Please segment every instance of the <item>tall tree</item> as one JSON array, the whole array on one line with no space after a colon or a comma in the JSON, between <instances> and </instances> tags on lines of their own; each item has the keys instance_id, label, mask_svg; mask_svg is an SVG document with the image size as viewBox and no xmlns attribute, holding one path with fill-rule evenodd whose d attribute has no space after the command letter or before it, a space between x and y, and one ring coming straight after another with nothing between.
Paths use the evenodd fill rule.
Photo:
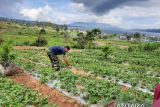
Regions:
<instances>
[{"instance_id":1,"label":"tall tree","mask_svg":"<svg viewBox=\"0 0 160 107\"><path fill-rule=\"evenodd\" d=\"M60 31L59 25L58 27L57 25L55 29L57 33Z\"/></svg>"},{"instance_id":2,"label":"tall tree","mask_svg":"<svg viewBox=\"0 0 160 107\"><path fill-rule=\"evenodd\" d=\"M96 29L92 29L92 32L94 35L99 37L100 40L101 36L101 30L98 28L94 28Z\"/></svg>"},{"instance_id":3,"label":"tall tree","mask_svg":"<svg viewBox=\"0 0 160 107\"><path fill-rule=\"evenodd\" d=\"M64 24L63 27L64 31L67 31L68 30L68 26Z\"/></svg>"},{"instance_id":4,"label":"tall tree","mask_svg":"<svg viewBox=\"0 0 160 107\"><path fill-rule=\"evenodd\" d=\"M140 41L141 37L141 34L139 32L135 32L137 33L133 33L135 34L133 35L136 40L139 41Z\"/></svg>"},{"instance_id":5,"label":"tall tree","mask_svg":"<svg viewBox=\"0 0 160 107\"><path fill-rule=\"evenodd\" d=\"M85 46L87 43L87 41L84 34L81 32L77 34L77 42L79 47L81 48L85 48Z\"/></svg>"},{"instance_id":6,"label":"tall tree","mask_svg":"<svg viewBox=\"0 0 160 107\"><path fill-rule=\"evenodd\" d=\"M91 48L91 46L95 37L95 34L91 31L87 31L86 38L86 39L88 42L88 47Z\"/></svg>"},{"instance_id":7,"label":"tall tree","mask_svg":"<svg viewBox=\"0 0 160 107\"><path fill-rule=\"evenodd\" d=\"M127 39L129 41L131 38L131 36L126 32L124 35Z\"/></svg>"}]
</instances>

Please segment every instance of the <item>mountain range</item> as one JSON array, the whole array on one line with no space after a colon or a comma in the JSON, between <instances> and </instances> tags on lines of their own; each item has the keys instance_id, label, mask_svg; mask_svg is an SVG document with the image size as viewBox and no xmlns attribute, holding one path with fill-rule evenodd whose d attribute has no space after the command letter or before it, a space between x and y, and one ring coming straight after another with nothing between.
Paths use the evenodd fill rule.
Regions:
<instances>
[{"instance_id":1,"label":"mountain range","mask_svg":"<svg viewBox=\"0 0 160 107\"><path fill-rule=\"evenodd\" d=\"M137 32L142 33L140 34L145 34L147 36L160 36L160 29L133 29L127 30L129 29L123 29L119 27L108 24L101 23L89 22L75 22L67 25L69 26L67 27L75 29L87 30L95 28L97 28L102 29L100 30L104 33L111 34L122 34L127 33L131 34Z\"/></svg>"},{"instance_id":2,"label":"mountain range","mask_svg":"<svg viewBox=\"0 0 160 107\"><path fill-rule=\"evenodd\" d=\"M126 33L131 34L137 32L144 34L147 36L160 36L160 29L130 29L132 30L123 29L119 27L108 24L103 23L89 22L76 22L66 25L70 28L75 29L87 30L95 28L99 28L103 33L110 34L122 34ZM54 24L56 23L46 22L33 21L27 20L23 20L15 19L0 17L0 21L5 21L12 22L20 24L24 24L32 26L36 25L40 26L44 26L45 25L53 27L56 26L61 26L63 25Z\"/></svg>"}]
</instances>

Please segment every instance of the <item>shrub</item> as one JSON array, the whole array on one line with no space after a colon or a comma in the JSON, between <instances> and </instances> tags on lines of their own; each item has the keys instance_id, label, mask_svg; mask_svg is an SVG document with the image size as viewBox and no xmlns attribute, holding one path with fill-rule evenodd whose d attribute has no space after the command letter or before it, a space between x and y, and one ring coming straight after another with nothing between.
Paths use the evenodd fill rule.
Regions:
<instances>
[{"instance_id":1,"label":"shrub","mask_svg":"<svg viewBox=\"0 0 160 107\"><path fill-rule=\"evenodd\" d=\"M73 38L73 41L78 41L78 38Z\"/></svg>"},{"instance_id":2,"label":"shrub","mask_svg":"<svg viewBox=\"0 0 160 107\"><path fill-rule=\"evenodd\" d=\"M77 48L84 49L85 48L87 44L87 40L85 39L85 35L82 33L78 33L77 36L77 46L76 44Z\"/></svg>"},{"instance_id":3,"label":"shrub","mask_svg":"<svg viewBox=\"0 0 160 107\"><path fill-rule=\"evenodd\" d=\"M0 43L1 45L4 41L1 37L0 39Z\"/></svg>"},{"instance_id":4,"label":"shrub","mask_svg":"<svg viewBox=\"0 0 160 107\"><path fill-rule=\"evenodd\" d=\"M29 46L33 45L33 43L29 41L26 41L22 42L17 42L12 45L16 46Z\"/></svg>"},{"instance_id":5,"label":"shrub","mask_svg":"<svg viewBox=\"0 0 160 107\"><path fill-rule=\"evenodd\" d=\"M3 66L5 63L9 63L12 62L13 59L15 59L15 55L11 53L12 49L12 42L8 42L4 44L0 47L0 62Z\"/></svg>"},{"instance_id":6,"label":"shrub","mask_svg":"<svg viewBox=\"0 0 160 107\"><path fill-rule=\"evenodd\" d=\"M104 52L104 57L107 58L108 58L108 54L109 56L112 52L111 48L109 46L105 46L102 50L103 54Z\"/></svg>"},{"instance_id":7,"label":"shrub","mask_svg":"<svg viewBox=\"0 0 160 107\"><path fill-rule=\"evenodd\" d=\"M26 46L30 46L31 45L29 41L26 41L22 43Z\"/></svg>"},{"instance_id":8,"label":"shrub","mask_svg":"<svg viewBox=\"0 0 160 107\"><path fill-rule=\"evenodd\" d=\"M155 54L160 55L160 48L159 48L155 50L154 49Z\"/></svg>"},{"instance_id":9,"label":"shrub","mask_svg":"<svg viewBox=\"0 0 160 107\"><path fill-rule=\"evenodd\" d=\"M72 48L83 49L85 48L84 45L76 44L75 43L72 47Z\"/></svg>"},{"instance_id":10,"label":"shrub","mask_svg":"<svg viewBox=\"0 0 160 107\"><path fill-rule=\"evenodd\" d=\"M153 43L148 43L140 44L136 46L131 46L128 48L128 52L137 51L153 51L159 48L160 47L160 43L155 43L157 42Z\"/></svg>"},{"instance_id":11,"label":"shrub","mask_svg":"<svg viewBox=\"0 0 160 107\"><path fill-rule=\"evenodd\" d=\"M104 39L108 39L107 35L105 35L101 38Z\"/></svg>"},{"instance_id":12,"label":"shrub","mask_svg":"<svg viewBox=\"0 0 160 107\"><path fill-rule=\"evenodd\" d=\"M148 51L152 51L158 49L160 47L160 43L146 43L145 45L144 43L144 47L143 50Z\"/></svg>"},{"instance_id":13,"label":"shrub","mask_svg":"<svg viewBox=\"0 0 160 107\"><path fill-rule=\"evenodd\" d=\"M21 30L19 33L18 31L18 35L22 35L22 34Z\"/></svg>"},{"instance_id":14,"label":"shrub","mask_svg":"<svg viewBox=\"0 0 160 107\"><path fill-rule=\"evenodd\" d=\"M40 30L39 34L46 34L46 30L44 28Z\"/></svg>"},{"instance_id":15,"label":"shrub","mask_svg":"<svg viewBox=\"0 0 160 107\"><path fill-rule=\"evenodd\" d=\"M128 48L128 52L132 52L135 51L136 46L129 46Z\"/></svg>"},{"instance_id":16,"label":"shrub","mask_svg":"<svg viewBox=\"0 0 160 107\"><path fill-rule=\"evenodd\" d=\"M38 37L35 42L35 43L32 44L35 46L43 46L47 45L48 42L47 41L44 37Z\"/></svg>"}]
</instances>

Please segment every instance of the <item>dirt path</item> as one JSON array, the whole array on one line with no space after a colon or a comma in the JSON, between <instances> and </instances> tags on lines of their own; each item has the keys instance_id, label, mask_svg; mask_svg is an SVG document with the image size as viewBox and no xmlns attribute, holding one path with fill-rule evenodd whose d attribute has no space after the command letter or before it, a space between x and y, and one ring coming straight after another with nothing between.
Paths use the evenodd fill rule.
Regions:
<instances>
[{"instance_id":1,"label":"dirt path","mask_svg":"<svg viewBox=\"0 0 160 107\"><path fill-rule=\"evenodd\" d=\"M128 47L129 46L121 45L116 45L121 49L127 49Z\"/></svg>"},{"instance_id":2,"label":"dirt path","mask_svg":"<svg viewBox=\"0 0 160 107\"><path fill-rule=\"evenodd\" d=\"M77 69L73 67L70 69L73 74L75 74L83 76L90 76L90 74L83 71L77 70Z\"/></svg>"},{"instance_id":3,"label":"dirt path","mask_svg":"<svg viewBox=\"0 0 160 107\"><path fill-rule=\"evenodd\" d=\"M13 49L20 50L24 50L37 49L41 50L46 49L44 47L40 47L32 46L13 46Z\"/></svg>"},{"instance_id":4,"label":"dirt path","mask_svg":"<svg viewBox=\"0 0 160 107\"><path fill-rule=\"evenodd\" d=\"M85 49L72 49L68 52L80 52L84 50Z\"/></svg>"},{"instance_id":5,"label":"dirt path","mask_svg":"<svg viewBox=\"0 0 160 107\"><path fill-rule=\"evenodd\" d=\"M47 49L45 47L41 47L31 46L13 46L13 49L20 50L30 50L35 49L40 50ZM72 49L68 52L79 52L83 51L83 49Z\"/></svg>"},{"instance_id":6,"label":"dirt path","mask_svg":"<svg viewBox=\"0 0 160 107\"><path fill-rule=\"evenodd\" d=\"M39 92L40 93L48 98L48 102L51 104L56 104L61 107L84 107L86 106L79 104L81 103L77 101L66 96L60 92L55 89L53 89L48 86L44 84L43 84L37 80L36 81L33 77L26 73L22 72L22 73L17 74L13 76L8 77L15 82L21 84L22 84L27 87Z\"/></svg>"},{"instance_id":7,"label":"dirt path","mask_svg":"<svg viewBox=\"0 0 160 107\"><path fill-rule=\"evenodd\" d=\"M106 44L106 42L95 41L94 43L99 46L105 46Z\"/></svg>"}]
</instances>

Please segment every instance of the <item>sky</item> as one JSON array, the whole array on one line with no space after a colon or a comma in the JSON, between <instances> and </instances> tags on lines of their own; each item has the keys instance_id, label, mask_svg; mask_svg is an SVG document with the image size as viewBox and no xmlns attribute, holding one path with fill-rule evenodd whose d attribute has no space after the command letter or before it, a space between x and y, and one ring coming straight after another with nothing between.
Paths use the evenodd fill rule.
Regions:
<instances>
[{"instance_id":1,"label":"sky","mask_svg":"<svg viewBox=\"0 0 160 107\"><path fill-rule=\"evenodd\" d=\"M47 21L59 24L69 24L75 22L91 22L104 23L108 24L122 28L129 29L160 29L160 0L0 0L0 16L2 17L6 17L10 18L19 19L39 21Z\"/></svg>"}]
</instances>

